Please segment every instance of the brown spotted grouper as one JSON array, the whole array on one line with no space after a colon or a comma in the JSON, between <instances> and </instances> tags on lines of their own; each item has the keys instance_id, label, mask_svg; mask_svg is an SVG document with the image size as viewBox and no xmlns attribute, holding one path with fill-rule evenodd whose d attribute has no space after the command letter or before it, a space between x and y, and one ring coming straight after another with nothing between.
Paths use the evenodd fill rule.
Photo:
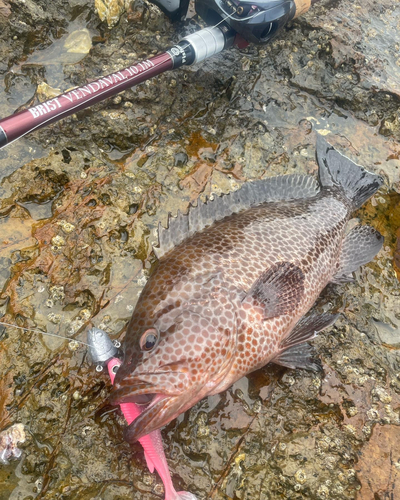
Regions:
<instances>
[{"instance_id":1,"label":"brown spotted grouper","mask_svg":"<svg viewBox=\"0 0 400 500\"><path fill-rule=\"evenodd\" d=\"M382 246L383 237L370 226L359 225L348 231L347 226L352 212L366 201L382 184L382 179L350 161L319 137L317 142L318 182L311 176L289 175L248 183L235 193L218 197L204 204L200 202L186 214L170 219L168 229L160 228L158 255L160 263L143 289L126 333L124 361L117 374L111 398L112 403L134 402L143 404L144 411L126 430L126 439L131 442L166 424L204 397L224 391L241 377L271 362L292 368L318 369L307 341L335 321L336 314L306 315L328 282L343 282L351 279L351 273L374 257Z\"/></svg>"}]
</instances>

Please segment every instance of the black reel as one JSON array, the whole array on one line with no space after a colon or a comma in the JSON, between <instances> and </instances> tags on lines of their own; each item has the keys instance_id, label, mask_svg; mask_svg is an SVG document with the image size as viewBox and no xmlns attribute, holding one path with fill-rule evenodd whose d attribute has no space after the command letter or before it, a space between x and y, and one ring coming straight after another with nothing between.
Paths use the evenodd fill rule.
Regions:
<instances>
[{"instance_id":1,"label":"black reel","mask_svg":"<svg viewBox=\"0 0 400 500\"><path fill-rule=\"evenodd\" d=\"M223 20L227 24L237 33L248 42L259 44L267 43L282 27L295 17L307 11L311 4L311 0L195 0L195 9L198 15L210 26L214 26ZM155 4L174 21L182 19L187 13L189 0L150 0Z\"/></svg>"},{"instance_id":2,"label":"black reel","mask_svg":"<svg viewBox=\"0 0 400 500\"><path fill-rule=\"evenodd\" d=\"M285 24L295 17L296 13L296 5L295 0L195 0L195 6L196 12L208 25L214 25L223 19L225 23L229 25L248 42L259 44L267 43Z\"/></svg>"}]
</instances>

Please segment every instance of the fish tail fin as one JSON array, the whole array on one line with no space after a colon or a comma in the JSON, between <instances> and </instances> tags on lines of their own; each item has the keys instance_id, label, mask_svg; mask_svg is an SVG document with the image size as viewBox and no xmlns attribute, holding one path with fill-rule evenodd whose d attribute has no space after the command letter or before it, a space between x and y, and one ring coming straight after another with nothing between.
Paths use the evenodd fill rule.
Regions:
<instances>
[{"instance_id":1,"label":"fish tail fin","mask_svg":"<svg viewBox=\"0 0 400 500\"><path fill-rule=\"evenodd\" d=\"M317 150L316 155L319 168L319 178L322 187L340 186L345 195L351 203L354 209L358 208L377 191L383 182L383 177L369 172L362 167L356 164L333 148L319 133L317 136Z\"/></svg>"}]
</instances>

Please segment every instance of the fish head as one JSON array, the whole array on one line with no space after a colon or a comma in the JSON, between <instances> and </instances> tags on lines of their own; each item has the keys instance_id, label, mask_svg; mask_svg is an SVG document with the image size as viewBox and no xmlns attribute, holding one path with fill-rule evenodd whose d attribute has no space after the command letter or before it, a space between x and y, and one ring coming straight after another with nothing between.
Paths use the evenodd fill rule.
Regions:
<instances>
[{"instance_id":1,"label":"fish head","mask_svg":"<svg viewBox=\"0 0 400 500\"><path fill-rule=\"evenodd\" d=\"M156 320L154 324L143 329L137 328L134 344L130 341L126 351L124 361L117 373L111 399L112 404L133 403L144 405L142 413L127 429L126 438L129 442L133 442L168 423L215 389L228 373L233 360L236 347L235 317L232 311L224 311L224 306L218 301L213 301L219 303L202 305L196 307L181 307L168 312Z\"/></svg>"}]
</instances>

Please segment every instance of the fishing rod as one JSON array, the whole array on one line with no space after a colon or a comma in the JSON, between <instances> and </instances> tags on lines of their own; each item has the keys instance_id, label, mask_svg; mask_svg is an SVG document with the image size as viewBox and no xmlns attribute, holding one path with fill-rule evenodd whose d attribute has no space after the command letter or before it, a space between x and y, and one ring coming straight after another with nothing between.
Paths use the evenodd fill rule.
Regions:
<instances>
[{"instance_id":1,"label":"fishing rod","mask_svg":"<svg viewBox=\"0 0 400 500\"><path fill-rule=\"evenodd\" d=\"M197 13L209 26L185 37L178 43L160 54L132 65L41 103L0 120L0 149L31 132L68 116L169 70L173 70L185 65L191 65L202 61L236 44L240 47L253 43L262 44L269 42L274 35L291 20L309 10L310 5L319 0L195 0L195 8ZM186 15L189 0L151 0L173 20L181 19Z\"/></svg>"},{"instance_id":2,"label":"fishing rod","mask_svg":"<svg viewBox=\"0 0 400 500\"><path fill-rule=\"evenodd\" d=\"M184 38L181 42L162 53L89 83L81 87L76 88L42 103L0 120L0 148L5 146L29 133L88 107L107 98L169 70L175 69L183 65L189 65L203 60L221 51L233 43L233 31L224 26L216 28L205 28Z\"/></svg>"}]
</instances>

